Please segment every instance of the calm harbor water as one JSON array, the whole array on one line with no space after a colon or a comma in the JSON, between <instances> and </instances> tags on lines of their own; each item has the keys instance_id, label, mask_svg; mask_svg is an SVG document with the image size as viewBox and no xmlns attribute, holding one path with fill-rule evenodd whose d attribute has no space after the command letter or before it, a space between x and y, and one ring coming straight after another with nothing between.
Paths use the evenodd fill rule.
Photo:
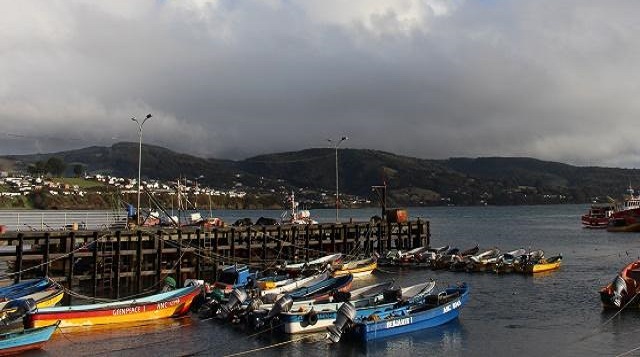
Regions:
<instances>
[{"instance_id":1,"label":"calm harbor water","mask_svg":"<svg viewBox=\"0 0 640 357\"><path fill-rule=\"evenodd\" d=\"M640 233L611 233L580 228L579 216L588 208L582 204L556 206L410 208L410 216L431 220L433 246L450 245L465 249L479 243L481 248L497 247L507 250L523 247L543 249L547 256L563 253L563 265L559 271L533 276L455 273L442 271L386 269L357 284L361 285L392 279L401 284L409 284L433 277L441 286L460 281L469 282L471 289L470 302L463 308L459 320L440 327L373 342L366 345L349 340L332 346L321 340L322 335L310 335L302 340L255 352L263 356L409 356L424 355L449 356L539 356L544 355L563 356L640 355L640 341L636 338L640 325L640 310L631 310L618 314L602 312L597 289L607 284L625 264L640 257ZM251 336L232 327L192 317L178 320L165 321L129 328L88 330L55 335L44 351L34 352L31 356L91 356L95 355L126 356L224 356L265 347L304 336L285 337L276 333ZM240 217L279 217L280 211L217 211L214 213L228 222ZM342 210L341 218L367 219L379 210ZM323 221L335 220L335 210L319 210L311 213Z\"/></svg>"}]
</instances>

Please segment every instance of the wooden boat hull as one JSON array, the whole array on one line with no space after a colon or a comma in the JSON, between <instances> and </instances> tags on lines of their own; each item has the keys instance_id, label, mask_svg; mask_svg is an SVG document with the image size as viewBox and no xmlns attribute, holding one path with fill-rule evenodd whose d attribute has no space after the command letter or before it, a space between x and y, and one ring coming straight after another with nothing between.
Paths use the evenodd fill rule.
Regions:
<instances>
[{"instance_id":1,"label":"wooden boat hull","mask_svg":"<svg viewBox=\"0 0 640 357\"><path fill-rule=\"evenodd\" d=\"M331 274L335 277L342 276L352 274L354 278L362 277L367 276L373 273L373 272L377 267L377 263L375 261L367 265L358 267L353 269L337 270Z\"/></svg>"},{"instance_id":2,"label":"wooden boat hull","mask_svg":"<svg viewBox=\"0 0 640 357\"><path fill-rule=\"evenodd\" d=\"M158 294L142 299L103 304L84 305L68 307L56 307L39 309L27 316L27 327L38 327L50 325L54 322L60 321L60 327L74 327L113 324L128 323L180 316L188 312L193 300L202 291L200 286L191 286L166 293Z\"/></svg>"},{"instance_id":3,"label":"wooden boat hull","mask_svg":"<svg viewBox=\"0 0 640 357\"><path fill-rule=\"evenodd\" d=\"M364 342L411 332L442 325L457 318L460 310L468 300L468 288L465 284L460 290L460 295L456 298L446 303L424 311L409 314L401 313L394 317L382 319L377 321L369 321L356 324L354 331Z\"/></svg>"},{"instance_id":4,"label":"wooden boat hull","mask_svg":"<svg viewBox=\"0 0 640 357\"><path fill-rule=\"evenodd\" d=\"M0 335L0 356L6 356L21 353L30 350L42 348L44 345L51 337L58 325L56 322L55 324L38 328L22 330L24 331L8 333Z\"/></svg>"}]
</instances>

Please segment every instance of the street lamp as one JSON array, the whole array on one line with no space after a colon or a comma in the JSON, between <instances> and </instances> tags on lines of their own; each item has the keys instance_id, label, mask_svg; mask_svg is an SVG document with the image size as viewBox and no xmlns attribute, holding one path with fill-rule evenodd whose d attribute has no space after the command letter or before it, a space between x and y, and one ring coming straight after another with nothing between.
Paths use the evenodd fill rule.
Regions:
<instances>
[{"instance_id":1,"label":"street lamp","mask_svg":"<svg viewBox=\"0 0 640 357\"><path fill-rule=\"evenodd\" d=\"M151 114L147 114L144 120L140 123L134 116L130 119L138 124L139 147L138 166L138 185L137 196L136 217L136 224L140 226L140 205L141 183L141 158L142 136L143 124L153 116Z\"/></svg>"},{"instance_id":2,"label":"street lamp","mask_svg":"<svg viewBox=\"0 0 640 357\"><path fill-rule=\"evenodd\" d=\"M343 136L340 140L336 140L335 143L334 147L335 151L335 166L336 188L336 223L340 222L339 221L339 187L338 164L338 148L342 142L348 140L348 136ZM331 139L327 139L329 143L333 143L335 142Z\"/></svg>"}]
</instances>

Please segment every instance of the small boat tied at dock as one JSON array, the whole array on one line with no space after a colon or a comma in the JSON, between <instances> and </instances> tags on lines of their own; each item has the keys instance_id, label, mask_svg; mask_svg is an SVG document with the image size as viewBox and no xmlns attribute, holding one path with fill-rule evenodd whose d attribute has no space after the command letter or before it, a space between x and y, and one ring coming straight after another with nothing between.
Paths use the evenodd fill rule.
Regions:
<instances>
[{"instance_id":1,"label":"small boat tied at dock","mask_svg":"<svg viewBox=\"0 0 640 357\"><path fill-rule=\"evenodd\" d=\"M0 356L6 356L19 354L28 351L36 349L41 349L45 343L49 341L52 335L58 327L59 323L57 322L53 324L46 326L18 331L5 333L0 334Z\"/></svg>"},{"instance_id":2,"label":"small boat tied at dock","mask_svg":"<svg viewBox=\"0 0 640 357\"><path fill-rule=\"evenodd\" d=\"M460 309L465 305L469 297L469 286L465 283L455 286L451 286L435 294L426 295L387 314L382 316L376 313L365 316L357 316L356 309L352 303L346 302L341 306L334 324L328 327L329 332L327 336L332 342L340 342L342 334L354 335L364 342L411 332L442 325L455 319L459 316Z\"/></svg>"},{"instance_id":3,"label":"small boat tied at dock","mask_svg":"<svg viewBox=\"0 0 640 357\"><path fill-rule=\"evenodd\" d=\"M182 288L137 299L104 303L43 308L28 313L26 317L26 326L31 328L51 325L59 321L59 327L75 327L136 322L182 316L188 312L195 297L201 294L202 286L195 284Z\"/></svg>"}]
</instances>

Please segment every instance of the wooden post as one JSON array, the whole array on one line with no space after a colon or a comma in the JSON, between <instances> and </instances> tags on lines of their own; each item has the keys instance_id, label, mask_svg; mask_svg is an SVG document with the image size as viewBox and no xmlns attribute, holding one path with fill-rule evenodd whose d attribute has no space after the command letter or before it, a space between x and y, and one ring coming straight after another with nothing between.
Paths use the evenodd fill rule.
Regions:
<instances>
[{"instance_id":1,"label":"wooden post","mask_svg":"<svg viewBox=\"0 0 640 357\"><path fill-rule=\"evenodd\" d=\"M231 228L230 235L230 253L232 261L235 262L235 228Z\"/></svg>"},{"instance_id":2,"label":"wooden post","mask_svg":"<svg viewBox=\"0 0 640 357\"><path fill-rule=\"evenodd\" d=\"M416 223L416 227L415 234L413 238L413 248L416 248L422 245L421 243L422 229L422 221L418 218Z\"/></svg>"},{"instance_id":3,"label":"wooden post","mask_svg":"<svg viewBox=\"0 0 640 357\"><path fill-rule=\"evenodd\" d=\"M319 225L318 228L318 250L321 254L324 250L323 247L324 233L322 225Z\"/></svg>"},{"instance_id":4,"label":"wooden post","mask_svg":"<svg viewBox=\"0 0 640 357\"><path fill-rule=\"evenodd\" d=\"M142 290L142 265L143 261L142 246L143 241L142 238L142 231L138 229L137 234L136 257L136 263L135 267L136 271L136 293L140 293Z\"/></svg>"},{"instance_id":5,"label":"wooden post","mask_svg":"<svg viewBox=\"0 0 640 357\"><path fill-rule=\"evenodd\" d=\"M250 266L251 262L252 253L251 250L251 226L248 226L247 228L246 235L247 243L246 241L247 249L247 253L248 263Z\"/></svg>"},{"instance_id":6,"label":"wooden post","mask_svg":"<svg viewBox=\"0 0 640 357\"><path fill-rule=\"evenodd\" d=\"M98 278L97 280L98 272L98 232L94 230L93 234L92 253L93 266L92 279L93 290L92 291L93 297L97 296L97 285Z\"/></svg>"},{"instance_id":7,"label":"wooden post","mask_svg":"<svg viewBox=\"0 0 640 357\"><path fill-rule=\"evenodd\" d=\"M155 264L156 272L156 282L157 284L161 284L162 274L162 261L163 239L163 233L162 229L157 231L156 246L156 266Z\"/></svg>"},{"instance_id":8,"label":"wooden post","mask_svg":"<svg viewBox=\"0 0 640 357\"><path fill-rule=\"evenodd\" d=\"M116 239L115 262L115 280L114 285L115 295L115 299L120 299L120 281L121 259L121 253L120 255L122 239L121 235L121 231L116 231Z\"/></svg>"},{"instance_id":9,"label":"wooden post","mask_svg":"<svg viewBox=\"0 0 640 357\"><path fill-rule=\"evenodd\" d=\"M44 275L45 277L49 275L50 265L49 261L50 253L50 234L51 233L47 232L44 234L45 242L43 261L44 264L43 269Z\"/></svg>"},{"instance_id":10,"label":"wooden post","mask_svg":"<svg viewBox=\"0 0 640 357\"><path fill-rule=\"evenodd\" d=\"M203 244L200 228L196 229L197 248L196 255L196 279L201 279L201 270L202 258L201 258L204 246Z\"/></svg>"},{"instance_id":11,"label":"wooden post","mask_svg":"<svg viewBox=\"0 0 640 357\"><path fill-rule=\"evenodd\" d=\"M426 234L426 238L427 246L430 246L430 239L431 235L430 230L430 221L427 221L426 224L427 231Z\"/></svg>"},{"instance_id":12,"label":"wooden post","mask_svg":"<svg viewBox=\"0 0 640 357\"><path fill-rule=\"evenodd\" d=\"M277 249L279 253L282 252L282 228L283 227L279 226L277 228Z\"/></svg>"},{"instance_id":13,"label":"wooden post","mask_svg":"<svg viewBox=\"0 0 640 357\"><path fill-rule=\"evenodd\" d=\"M23 258L24 238L24 234L22 233L18 233L18 244L16 248L16 260L15 264L14 271L16 274L14 278L15 283L19 283L21 280L22 271L23 263Z\"/></svg>"},{"instance_id":14,"label":"wooden post","mask_svg":"<svg viewBox=\"0 0 640 357\"><path fill-rule=\"evenodd\" d=\"M348 243L348 229L347 224L343 223L340 232L342 240L343 252L345 255L350 253L350 251Z\"/></svg>"},{"instance_id":15,"label":"wooden post","mask_svg":"<svg viewBox=\"0 0 640 357\"><path fill-rule=\"evenodd\" d=\"M366 234L365 241L366 247L365 252L369 253L373 253L373 250L371 244L371 235L372 227L369 222L365 225L366 229Z\"/></svg>"},{"instance_id":16,"label":"wooden post","mask_svg":"<svg viewBox=\"0 0 640 357\"><path fill-rule=\"evenodd\" d=\"M336 228L335 224L332 224L331 227L331 251L332 253L336 253Z\"/></svg>"},{"instance_id":17,"label":"wooden post","mask_svg":"<svg viewBox=\"0 0 640 357\"><path fill-rule=\"evenodd\" d=\"M355 237L352 250L357 248L360 244L360 232L361 234L360 224L356 224L355 227Z\"/></svg>"},{"instance_id":18,"label":"wooden post","mask_svg":"<svg viewBox=\"0 0 640 357\"><path fill-rule=\"evenodd\" d=\"M305 261L307 262L309 261L309 257L310 243L309 245L310 237L310 225L306 225L305 230Z\"/></svg>"},{"instance_id":19,"label":"wooden post","mask_svg":"<svg viewBox=\"0 0 640 357\"><path fill-rule=\"evenodd\" d=\"M382 241L382 228L383 226L381 222L380 221L377 225L377 246L378 254L382 255L383 254Z\"/></svg>"},{"instance_id":20,"label":"wooden post","mask_svg":"<svg viewBox=\"0 0 640 357\"><path fill-rule=\"evenodd\" d=\"M182 231L180 230L179 229L177 233L178 235L177 257L176 274L177 278L176 280L177 286L175 287L179 288L182 287Z\"/></svg>"},{"instance_id":21,"label":"wooden post","mask_svg":"<svg viewBox=\"0 0 640 357\"><path fill-rule=\"evenodd\" d=\"M387 222L387 232L386 230L387 238L387 251L391 250L392 244L392 226L390 222Z\"/></svg>"},{"instance_id":22,"label":"wooden post","mask_svg":"<svg viewBox=\"0 0 640 357\"><path fill-rule=\"evenodd\" d=\"M298 227L294 224L291 228L291 245L292 243L290 255L291 254L294 258L294 259L297 263L299 261L298 256L297 242L298 234Z\"/></svg>"},{"instance_id":23,"label":"wooden post","mask_svg":"<svg viewBox=\"0 0 640 357\"><path fill-rule=\"evenodd\" d=\"M67 277L68 285L69 290L73 290L73 286L74 264L75 235L75 232L70 232L69 236L70 240L70 253L68 257L69 263L69 268Z\"/></svg>"},{"instance_id":24,"label":"wooden post","mask_svg":"<svg viewBox=\"0 0 640 357\"><path fill-rule=\"evenodd\" d=\"M263 236L262 237L262 260L263 268L266 268L267 264L267 237L266 226L263 226L262 229Z\"/></svg>"},{"instance_id":25,"label":"wooden post","mask_svg":"<svg viewBox=\"0 0 640 357\"><path fill-rule=\"evenodd\" d=\"M217 227L215 227L213 231L213 269L212 274L211 281L215 281L217 277L218 264L219 246L219 232Z\"/></svg>"}]
</instances>

